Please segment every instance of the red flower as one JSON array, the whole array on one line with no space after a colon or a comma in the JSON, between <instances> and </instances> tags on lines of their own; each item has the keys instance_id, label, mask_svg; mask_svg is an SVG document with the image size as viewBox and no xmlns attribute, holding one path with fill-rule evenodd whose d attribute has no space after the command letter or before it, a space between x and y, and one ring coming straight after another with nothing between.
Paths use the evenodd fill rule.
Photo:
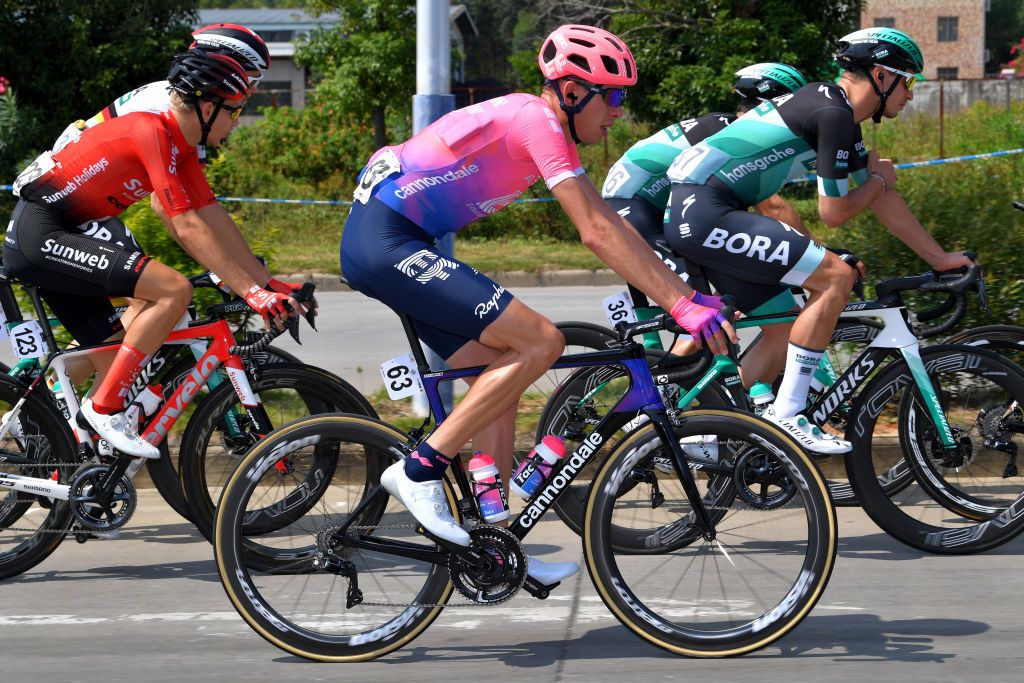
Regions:
<instances>
[{"instance_id":1,"label":"red flower","mask_svg":"<svg viewBox=\"0 0 1024 683\"><path fill-rule=\"evenodd\" d=\"M10 84L9 80L2 76L0 76L0 95L6 93L7 89Z\"/></svg>"}]
</instances>

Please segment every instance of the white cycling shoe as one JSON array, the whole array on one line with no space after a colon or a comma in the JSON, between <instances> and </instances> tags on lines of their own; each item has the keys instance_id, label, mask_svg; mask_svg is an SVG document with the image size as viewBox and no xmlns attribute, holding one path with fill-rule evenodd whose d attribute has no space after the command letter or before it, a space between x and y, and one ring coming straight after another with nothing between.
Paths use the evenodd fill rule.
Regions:
<instances>
[{"instance_id":1,"label":"white cycling shoe","mask_svg":"<svg viewBox=\"0 0 1024 683\"><path fill-rule=\"evenodd\" d=\"M802 447L815 454L830 455L844 454L853 450L850 442L840 439L824 432L802 415L785 418L777 417L774 412L774 406L769 406L761 416L784 430L798 442Z\"/></svg>"},{"instance_id":2,"label":"white cycling shoe","mask_svg":"<svg viewBox=\"0 0 1024 683\"><path fill-rule=\"evenodd\" d=\"M547 586L563 580L577 573L580 568L578 564L574 562L546 562L532 556L527 556L528 563L527 571L528 576L540 583Z\"/></svg>"},{"instance_id":3,"label":"white cycling shoe","mask_svg":"<svg viewBox=\"0 0 1024 683\"><path fill-rule=\"evenodd\" d=\"M385 490L408 509L419 523L433 535L461 546L470 546L470 537L467 531L457 524L449 510L440 480L423 482L417 482L410 479L405 472L405 461L398 461L386 469L381 475L381 483Z\"/></svg>"},{"instance_id":4,"label":"white cycling shoe","mask_svg":"<svg viewBox=\"0 0 1024 683\"><path fill-rule=\"evenodd\" d=\"M155 460L161 456L158 448L141 437L134 426L125 417L123 412L111 414L96 413L91 398L82 403L81 412L83 416L92 428L116 450L134 457L141 457Z\"/></svg>"},{"instance_id":5,"label":"white cycling shoe","mask_svg":"<svg viewBox=\"0 0 1024 683\"><path fill-rule=\"evenodd\" d=\"M10 411L4 413L0 421L0 434L6 430L6 435L16 440L20 447L24 447L25 443L24 438L24 433L19 419L11 420L12 412Z\"/></svg>"}]
</instances>

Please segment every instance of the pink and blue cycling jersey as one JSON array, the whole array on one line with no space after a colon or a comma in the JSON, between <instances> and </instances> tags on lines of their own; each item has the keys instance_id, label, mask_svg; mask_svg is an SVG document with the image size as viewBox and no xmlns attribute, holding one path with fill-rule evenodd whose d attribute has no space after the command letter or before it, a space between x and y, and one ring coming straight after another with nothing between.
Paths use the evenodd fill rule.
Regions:
<instances>
[{"instance_id":1,"label":"pink and blue cycling jersey","mask_svg":"<svg viewBox=\"0 0 1024 683\"><path fill-rule=\"evenodd\" d=\"M575 144L567 142L555 112L539 97L520 93L500 97L454 111L441 118L402 144L383 148L374 155L362 173L355 194L356 200L365 203L372 195L435 237L458 231L470 223L499 210L514 200L541 177L550 189L563 180L583 174Z\"/></svg>"}]
</instances>

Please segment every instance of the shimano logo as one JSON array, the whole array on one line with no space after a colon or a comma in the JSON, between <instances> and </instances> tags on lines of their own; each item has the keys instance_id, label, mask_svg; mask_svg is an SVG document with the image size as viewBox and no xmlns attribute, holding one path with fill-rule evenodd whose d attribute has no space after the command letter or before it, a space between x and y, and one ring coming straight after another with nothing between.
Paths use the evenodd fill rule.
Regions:
<instances>
[{"instance_id":1,"label":"shimano logo","mask_svg":"<svg viewBox=\"0 0 1024 683\"><path fill-rule=\"evenodd\" d=\"M773 148L770 153L748 162L742 163L735 167L732 171L723 173L730 182L737 182L750 173L758 171L764 171L773 165L790 157L797 153L793 147L788 147L781 150Z\"/></svg>"},{"instance_id":2,"label":"shimano logo","mask_svg":"<svg viewBox=\"0 0 1024 683\"><path fill-rule=\"evenodd\" d=\"M468 166L463 165L458 170L450 170L444 174L422 177L400 186L394 193L398 199L404 199L418 192L431 187L452 182L466 178L480 170L476 164L472 164Z\"/></svg>"},{"instance_id":3,"label":"shimano logo","mask_svg":"<svg viewBox=\"0 0 1024 683\"><path fill-rule=\"evenodd\" d=\"M55 240L47 238L41 251L72 262L93 268L106 269L110 264L105 255L99 254L93 254L86 251L81 251L68 246L57 244Z\"/></svg>"}]
</instances>

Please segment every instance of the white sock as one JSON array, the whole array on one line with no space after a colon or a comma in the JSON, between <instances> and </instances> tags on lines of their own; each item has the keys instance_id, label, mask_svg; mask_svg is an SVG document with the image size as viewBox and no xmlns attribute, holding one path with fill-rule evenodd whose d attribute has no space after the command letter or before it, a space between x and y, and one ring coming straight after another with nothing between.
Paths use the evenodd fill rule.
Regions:
<instances>
[{"instance_id":1,"label":"white sock","mask_svg":"<svg viewBox=\"0 0 1024 683\"><path fill-rule=\"evenodd\" d=\"M804 411L806 407L807 397L813 374L823 354L823 350L813 350L805 348L790 342L788 346L785 370L773 408L774 414L778 417L785 418L792 417Z\"/></svg>"}]
</instances>

